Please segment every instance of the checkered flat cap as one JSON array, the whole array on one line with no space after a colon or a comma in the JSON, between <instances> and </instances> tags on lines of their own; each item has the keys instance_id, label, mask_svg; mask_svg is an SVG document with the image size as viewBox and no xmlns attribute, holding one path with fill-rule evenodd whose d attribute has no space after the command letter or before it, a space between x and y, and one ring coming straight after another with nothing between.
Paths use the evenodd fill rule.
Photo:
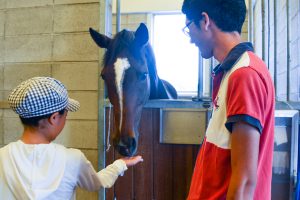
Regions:
<instances>
[{"instance_id":1,"label":"checkered flat cap","mask_svg":"<svg viewBox=\"0 0 300 200\"><path fill-rule=\"evenodd\" d=\"M80 106L79 102L73 99L68 98L68 94L66 89L64 85L59 81L53 78L49 77L34 77L23 82L14 89L8 97L8 101L10 106L20 117L25 118L29 118L41 116L51 114L58 111L65 109L69 111L74 112L78 110Z\"/></svg>"}]
</instances>

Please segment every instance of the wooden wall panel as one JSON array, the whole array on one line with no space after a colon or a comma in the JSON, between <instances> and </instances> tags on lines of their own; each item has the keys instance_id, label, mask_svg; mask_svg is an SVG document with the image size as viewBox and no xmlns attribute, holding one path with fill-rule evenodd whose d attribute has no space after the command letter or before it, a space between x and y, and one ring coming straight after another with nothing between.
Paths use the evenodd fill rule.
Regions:
<instances>
[{"instance_id":1,"label":"wooden wall panel","mask_svg":"<svg viewBox=\"0 0 300 200\"><path fill-rule=\"evenodd\" d=\"M135 199L139 199L152 200L153 198L153 191L152 187L153 179L153 169L152 165L153 161L153 127L152 123L153 119L152 109L144 109L142 113L142 119L140 123L139 133L140 133L137 155L142 155L144 162L135 166L134 181L134 185Z\"/></svg>"},{"instance_id":2,"label":"wooden wall panel","mask_svg":"<svg viewBox=\"0 0 300 200\"><path fill-rule=\"evenodd\" d=\"M174 145L172 150L173 154L173 177L174 177L172 185L173 185L174 200L181 200L186 199L186 195L188 194L190 182L191 180L191 175L193 171L193 147L189 145Z\"/></svg>"},{"instance_id":3,"label":"wooden wall panel","mask_svg":"<svg viewBox=\"0 0 300 200\"><path fill-rule=\"evenodd\" d=\"M154 175L153 188L155 196L154 197L155 200L158 200L173 199L172 183L173 179L172 174L173 169L172 162L172 145L168 144L163 144L159 143L159 109L155 109L153 112L154 118L153 116L154 139L153 144L154 160L152 164L153 164L154 170Z\"/></svg>"}]
</instances>

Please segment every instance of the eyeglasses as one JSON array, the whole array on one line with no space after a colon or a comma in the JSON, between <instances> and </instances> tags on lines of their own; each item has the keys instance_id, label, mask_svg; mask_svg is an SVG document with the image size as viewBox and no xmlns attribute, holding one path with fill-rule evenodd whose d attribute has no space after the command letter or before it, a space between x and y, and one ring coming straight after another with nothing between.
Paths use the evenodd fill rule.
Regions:
<instances>
[{"instance_id":1,"label":"eyeglasses","mask_svg":"<svg viewBox=\"0 0 300 200\"><path fill-rule=\"evenodd\" d=\"M189 21L191 22L188 22L184 28L182 28L183 33L188 36L190 36L190 32L189 27L193 22L194 21Z\"/></svg>"}]
</instances>

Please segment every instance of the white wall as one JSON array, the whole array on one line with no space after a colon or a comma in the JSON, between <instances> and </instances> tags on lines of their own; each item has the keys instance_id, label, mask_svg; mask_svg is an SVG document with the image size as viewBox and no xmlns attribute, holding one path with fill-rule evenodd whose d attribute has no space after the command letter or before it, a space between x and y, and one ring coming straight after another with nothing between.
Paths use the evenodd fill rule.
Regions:
<instances>
[{"instance_id":1,"label":"white wall","mask_svg":"<svg viewBox=\"0 0 300 200\"><path fill-rule=\"evenodd\" d=\"M169 11L180 11L182 6L183 0L120 0L121 9L121 13L144 12L150 12ZM116 0L113 0L113 11L115 14L116 10Z\"/></svg>"},{"instance_id":2,"label":"white wall","mask_svg":"<svg viewBox=\"0 0 300 200\"><path fill-rule=\"evenodd\" d=\"M182 6L183 0L120 0L121 9L121 13L126 13L147 12L151 12L170 11L180 11ZM113 0L113 13L117 12L116 11L116 0ZM247 8L248 6L248 0L244 0L246 1Z\"/></svg>"}]
</instances>

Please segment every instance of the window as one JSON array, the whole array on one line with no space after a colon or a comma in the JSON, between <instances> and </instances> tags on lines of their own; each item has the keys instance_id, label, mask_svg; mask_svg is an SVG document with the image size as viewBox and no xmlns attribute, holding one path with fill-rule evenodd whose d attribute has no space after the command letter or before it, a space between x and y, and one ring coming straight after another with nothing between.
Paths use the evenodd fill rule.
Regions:
<instances>
[{"instance_id":1,"label":"window","mask_svg":"<svg viewBox=\"0 0 300 200\"><path fill-rule=\"evenodd\" d=\"M190 43L190 38L183 33L182 29L185 25L185 15L181 14L171 14L158 14L154 15L153 26L153 36L152 34L153 47L156 59L157 67L158 74L160 78L165 80L171 83L176 89L178 93L179 97L191 97L197 95L198 90L199 54L198 48Z\"/></svg>"}]
</instances>

